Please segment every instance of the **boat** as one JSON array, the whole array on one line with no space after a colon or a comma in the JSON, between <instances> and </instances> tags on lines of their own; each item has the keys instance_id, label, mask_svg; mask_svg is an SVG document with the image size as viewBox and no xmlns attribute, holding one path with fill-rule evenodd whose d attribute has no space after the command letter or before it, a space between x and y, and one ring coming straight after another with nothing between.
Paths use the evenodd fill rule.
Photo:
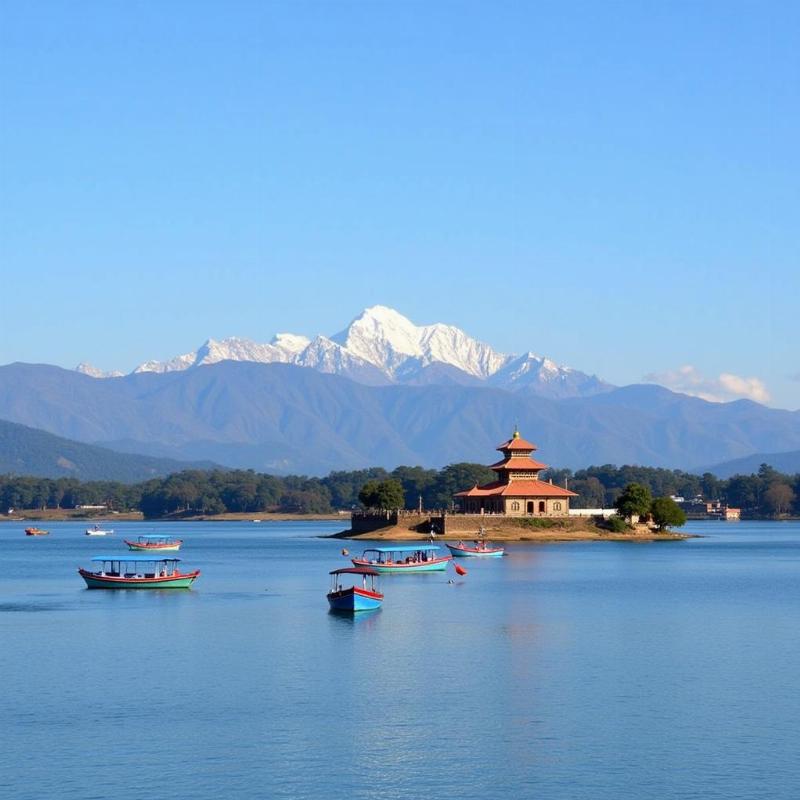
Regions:
<instances>
[{"instance_id":1,"label":"boat","mask_svg":"<svg viewBox=\"0 0 800 800\"><path fill-rule=\"evenodd\" d=\"M332 577L331 591L326 595L332 611L351 613L378 609L382 604L385 595L376 590L375 579L379 574L378 570L368 567L351 567L333 570L329 573ZM361 586L355 585L342 588L341 579L343 575L361 576Z\"/></svg>"},{"instance_id":2,"label":"boat","mask_svg":"<svg viewBox=\"0 0 800 800\"><path fill-rule=\"evenodd\" d=\"M188 588L200 574L199 570L183 573L179 571L180 558L148 553L135 555L97 555L90 560L100 568L95 571L79 568L78 573L85 579L88 589L146 589L151 588L164 589Z\"/></svg>"},{"instance_id":3,"label":"boat","mask_svg":"<svg viewBox=\"0 0 800 800\"><path fill-rule=\"evenodd\" d=\"M49 531L45 530L35 527L30 527L25 529L26 536L40 536L49 535Z\"/></svg>"},{"instance_id":4,"label":"boat","mask_svg":"<svg viewBox=\"0 0 800 800\"><path fill-rule=\"evenodd\" d=\"M455 545L448 543L446 545L451 553L455 557L502 557L504 554L504 547L494 546L482 539L477 539L471 545L465 544L462 540Z\"/></svg>"},{"instance_id":5,"label":"boat","mask_svg":"<svg viewBox=\"0 0 800 800\"><path fill-rule=\"evenodd\" d=\"M396 545L372 548L364 550L362 556L350 559L355 567L370 567L381 573L409 573L435 571L443 571L452 559L451 555L442 556L438 555L439 547L434 545L419 545L401 546Z\"/></svg>"},{"instance_id":6,"label":"boat","mask_svg":"<svg viewBox=\"0 0 800 800\"><path fill-rule=\"evenodd\" d=\"M102 528L98 525L94 525L94 526L85 530L85 535L90 536L103 536L110 535L114 533L113 529L106 529Z\"/></svg>"},{"instance_id":7,"label":"boat","mask_svg":"<svg viewBox=\"0 0 800 800\"><path fill-rule=\"evenodd\" d=\"M131 551L160 552L179 551L183 540L173 538L165 535L140 535L136 541L123 540Z\"/></svg>"}]
</instances>

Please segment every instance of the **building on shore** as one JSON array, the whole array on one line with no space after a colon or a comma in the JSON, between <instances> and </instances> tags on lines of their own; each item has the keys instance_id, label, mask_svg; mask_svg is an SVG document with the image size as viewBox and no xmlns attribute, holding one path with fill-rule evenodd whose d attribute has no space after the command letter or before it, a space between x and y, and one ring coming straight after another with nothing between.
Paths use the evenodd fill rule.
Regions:
<instances>
[{"instance_id":1,"label":"building on shore","mask_svg":"<svg viewBox=\"0 0 800 800\"><path fill-rule=\"evenodd\" d=\"M512 438L497 448L503 455L503 459L489 467L497 473L497 481L459 492L454 495L463 513L480 514L502 514L510 516L523 516L548 517L568 515L570 498L577 495L567 489L539 479L539 473L548 466L533 459L531 454L537 449L535 445L521 438L519 431L515 430Z\"/></svg>"},{"instance_id":2,"label":"building on shore","mask_svg":"<svg viewBox=\"0 0 800 800\"><path fill-rule=\"evenodd\" d=\"M731 520L739 520L741 517L741 509L729 506L719 501L705 503L706 514L709 519Z\"/></svg>"}]
</instances>

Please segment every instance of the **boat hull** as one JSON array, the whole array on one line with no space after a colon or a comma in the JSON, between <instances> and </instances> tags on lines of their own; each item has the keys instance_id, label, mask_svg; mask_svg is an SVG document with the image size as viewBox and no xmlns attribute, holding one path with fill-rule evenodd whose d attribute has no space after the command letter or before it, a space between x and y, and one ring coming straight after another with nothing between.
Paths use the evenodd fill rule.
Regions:
<instances>
[{"instance_id":1,"label":"boat hull","mask_svg":"<svg viewBox=\"0 0 800 800\"><path fill-rule=\"evenodd\" d=\"M154 552L175 552L180 550L182 542L171 543L164 545L148 545L124 540L131 551Z\"/></svg>"},{"instance_id":2,"label":"boat hull","mask_svg":"<svg viewBox=\"0 0 800 800\"><path fill-rule=\"evenodd\" d=\"M26 530L25 533L26 536L44 536L49 535L49 531L37 530Z\"/></svg>"},{"instance_id":3,"label":"boat hull","mask_svg":"<svg viewBox=\"0 0 800 800\"><path fill-rule=\"evenodd\" d=\"M447 567L448 563L452 560L452 556L447 556L423 562L404 563L400 562L388 564L374 563L361 558L352 558L351 561L356 566L369 567L382 574L399 574L438 571L444 571Z\"/></svg>"},{"instance_id":4,"label":"boat hull","mask_svg":"<svg viewBox=\"0 0 800 800\"><path fill-rule=\"evenodd\" d=\"M383 600L383 594L356 587L351 587L328 593L327 597L331 610L350 613L374 610L381 607Z\"/></svg>"},{"instance_id":5,"label":"boat hull","mask_svg":"<svg viewBox=\"0 0 800 800\"><path fill-rule=\"evenodd\" d=\"M453 557L472 557L495 558L504 556L504 548L487 548L482 550L477 548L459 547L454 545L446 544Z\"/></svg>"},{"instance_id":6,"label":"boat hull","mask_svg":"<svg viewBox=\"0 0 800 800\"><path fill-rule=\"evenodd\" d=\"M200 571L170 576L140 577L132 577L101 575L80 569L78 571L85 581L88 589L182 589L189 588L196 578L200 575Z\"/></svg>"}]
</instances>

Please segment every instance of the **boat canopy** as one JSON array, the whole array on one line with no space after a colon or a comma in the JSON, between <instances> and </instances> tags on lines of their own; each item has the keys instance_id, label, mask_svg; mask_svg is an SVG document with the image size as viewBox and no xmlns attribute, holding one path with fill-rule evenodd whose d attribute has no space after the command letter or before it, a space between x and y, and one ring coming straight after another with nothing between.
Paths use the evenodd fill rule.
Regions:
<instances>
[{"instance_id":1,"label":"boat canopy","mask_svg":"<svg viewBox=\"0 0 800 800\"><path fill-rule=\"evenodd\" d=\"M330 575L351 574L378 576L380 573L373 569L368 567L351 567L347 568L342 568L334 570L329 573Z\"/></svg>"},{"instance_id":2,"label":"boat canopy","mask_svg":"<svg viewBox=\"0 0 800 800\"><path fill-rule=\"evenodd\" d=\"M169 535L159 534L147 534L143 535L139 535L137 539L144 540L169 540L173 538Z\"/></svg>"},{"instance_id":3,"label":"boat canopy","mask_svg":"<svg viewBox=\"0 0 800 800\"><path fill-rule=\"evenodd\" d=\"M144 562L180 561L181 559L177 557L151 553L144 553L136 555L119 554L113 555L101 555L92 557L91 561L96 562L123 562L127 563Z\"/></svg>"},{"instance_id":4,"label":"boat canopy","mask_svg":"<svg viewBox=\"0 0 800 800\"><path fill-rule=\"evenodd\" d=\"M431 551L441 549L437 546L433 545L420 544L413 546L387 546L371 548L367 549L363 552L395 553L408 552L410 553L422 551Z\"/></svg>"}]
</instances>

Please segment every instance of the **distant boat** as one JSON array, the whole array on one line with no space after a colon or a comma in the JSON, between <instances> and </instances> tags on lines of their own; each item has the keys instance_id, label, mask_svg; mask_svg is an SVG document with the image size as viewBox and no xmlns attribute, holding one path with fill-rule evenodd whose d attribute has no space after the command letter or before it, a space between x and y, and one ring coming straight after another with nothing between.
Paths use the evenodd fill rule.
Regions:
<instances>
[{"instance_id":1,"label":"distant boat","mask_svg":"<svg viewBox=\"0 0 800 800\"><path fill-rule=\"evenodd\" d=\"M30 527L25 529L26 536L40 536L49 535L49 531L45 530L35 527Z\"/></svg>"},{"instance_id":2,"label":"distant boat","mask_svg":"<svg viewBox=\"0 0 800 800\"><path fill-rule=\"evenodd\" d=\"M182 574L178 565L181 559L149 553L131 556L125 555L96 556L92 558L92 562L98 564L100 568L94 572L79 567L78 572L85 581L88 589L161 589L188 588L200 574L199 570Z\"/></svg>"},{"instance_id":3,"label":"distant boat","mask_svg":"<svg viewBox=\"0 0 800 800\"><path fill-rule=\"evenodd\" d=\"M361 557L351 559L353 564L357 567L370 567L381 573L407 573L437 571L442 571L446 569L448 562L452 560L452 555L438 556L439 547L434 545L397 546L396 545L365 549Z\"/></svg>"},{"instance_id":4,"label":"distant boat","mask_svg":"<svg viewBox=\"0 0 800 800\"><path fill-rule=\"evenodd\" d=\"M331 609L335 611L352 613L377 609L382 605L384 595L376 589L375 580L379 573L374 569L366 567L354 567L350 568L343 568L331 571L332 580L331 591L326 595ZM361 576L361 586L355 585L343 588L340 581L342 575ZM368 588L367 579L370 579Z\"/></svg>"},{"instance_id":5,"label":"distant boat","mask_svg":"<svg viewBox=\"0 0 800 800\"><path fill-rule=\"evenodd\" d=\"M140 535L136 541L124 540L131 551L159 552L178 551L182 544L182 540L163 535Z\"/></svg>"},{"instance_id":6,"label":"distant boat","mask_svg":"<svg viewBox=\"0 0 800 800\"><path fill-rule=\"evenodd\" d=\"M446 545L454 557L502 557L504 554L504 547L492 546L483 539L474 541L473 545L467 545L463 541L459 541L457 545L452 545L448 543Z\"/></svg>"},{"instance_id":7,"label":"distant boat","mask_svg":"<svg viewBox=\"0 0 800 800\"><path fill-rule=\"evenodd\" d=\"M110 535L114 533L114 529L106 529L102 528L98 525L94 525L94 526L85 530L85 535L90 536L103 536Z\"/></svg>"}]
</instances>

